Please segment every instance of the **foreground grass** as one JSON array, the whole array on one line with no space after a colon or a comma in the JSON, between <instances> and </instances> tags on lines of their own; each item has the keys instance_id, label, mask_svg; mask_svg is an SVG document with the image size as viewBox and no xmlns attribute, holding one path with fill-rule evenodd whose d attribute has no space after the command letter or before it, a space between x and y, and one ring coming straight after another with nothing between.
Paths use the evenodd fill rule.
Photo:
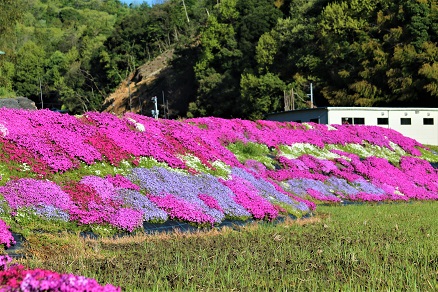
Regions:
<instances>
[{"instance_id":1,"label":"foreground grass","mask_svg":"<svg viewBox=\"0 0 438 292\"><path fill-rule=\"evenodd\" d=\"M61 236L39 234L28 238L28 258L21 260L29 267L35 267L79 274L95 278L100 282L121 286L124 291L203 290L320 290L324 291L345 290L386 290L431 291L438 290L438 220L437 213L438 201L408 204L352 205L343 207L319 206L317 214L312 218L286 222L278 225L268 224L248 225L237 230L229 229L193 234L139 235L117 239L85 240L76 235L65 234Z\"/></svg>"}]
</instances>

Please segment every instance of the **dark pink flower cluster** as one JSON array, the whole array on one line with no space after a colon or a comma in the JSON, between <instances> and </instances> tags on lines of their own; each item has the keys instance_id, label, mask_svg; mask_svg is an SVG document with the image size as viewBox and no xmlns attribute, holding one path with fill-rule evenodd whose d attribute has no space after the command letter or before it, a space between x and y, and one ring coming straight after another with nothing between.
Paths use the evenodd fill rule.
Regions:
<instances>
[{"instance_id":1,"label":"dark pink flower cluster","mask_svg":"<svg viewBox=\"0 0 438 292\"><path fill-rule=\"evenodd\" d=\"M193 204L191 204L182 199L178 198L171 194L167 194L163 196L149 196L149 199L156 204L159 208L163 209L168 213L170 218L180 220L192 222L200 224L208 223L208 224L212 225L215 223L215 219L207 214L204 213L202 209Z\"/></svg>"},{"instance_id":2,"label":"dark pink flower cluster","mask_svg":"<svg viewBox=\"0 0 438 292\"><path fill-rule=\"evenodd\" d=\"M108 284L102 286L94 279L84 277L71 274L60 274L52 271L39 269L27 269L21 265L11 265L12 258L6 255L2 255L0 258L0 291L21 291L25 292L40 291L55 291L70 292L74 291L93 292L119 292L121 289L112 285Z\"/></svg>"},{"instance_id":3,"label":"dark pink flower cluster","mask_svg":"<svg viewBox=\"0 0 438 292\"><path fill-rule=\"evenodd\" d=\"M0 244L4 244L6 247L10 247L12 245L16 243L14 238L12 234L9 229L10 228L4 221L0 219Z\"/></svg>"},{"instance_id":4,"label":"dark pink flower cluster","mask_svg":"<svg viewBox=\"0 0 438 292\"><path fill-rule=\"evenodd\" d=\"M230 188L233 192L235 194L234 199L236 202L244 207L257 219L265 219L272 220L278 216L278 210L266 199L259 195L259 194L255 187L246 180L238 176L233 176L231 180L223 181L223 184Z\"/></svg>"}]
</instances>

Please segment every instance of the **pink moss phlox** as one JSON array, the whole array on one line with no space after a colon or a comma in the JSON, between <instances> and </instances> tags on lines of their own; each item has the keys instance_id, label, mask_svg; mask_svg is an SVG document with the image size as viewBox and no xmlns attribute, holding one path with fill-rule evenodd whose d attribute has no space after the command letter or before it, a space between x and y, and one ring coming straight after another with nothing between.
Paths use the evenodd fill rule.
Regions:
<instances>
[{"instance_id":1,"label":"pink moss phlox","mask_svg":"<svg viewBox=\"0 0 438 292\"><path fill-rule=\"evenodd\" d=\"M306 189L307 193L313 198L320 201L327 202L340 202L341 200L341 199L333 195L331 196L327 196L323 194L319 191L314 189Z\"/></svg>"},{"instance_id":2,"label":"pink moss phlox","mask_svg":"<svg viewBox=\"0 0 438 292\"><path fill-rule=\"evenodd\" d=\"M175 219L180 220L201 224L206 223L213 225L215 222L214 218L204 213L202 209L188 202L181 198L176 197L171 194L167 194L163 196L155 196L149 195L148 198L153 202L160 208L166 211L171 219Z\"/></svg>"},{"instance_id":3,"label":"pink moss phlox","mask_svg":"<svg viewBox=\"0 0 438 292\"><path fill-rule=\"evenodd\" d=\"M31 167L32 172L36 173L40 178L46 177L51 171L47 163L34 154L30 152L26 149L22 147L18 146L13 142L0 137L0 162L4 162L15 161L20 163L25 164Z\"/></svg>"},{"instance_id":4,"label":"pink moss phlox","mask_svg":"<svg viewBox=\"0 0 438 292\"><path fill-rule=\"evenodd\" d=\"M242 178L233 175L231 180L221 180L224 185L230 188L233 192L235 196L233 199L239 204L243 206L247 210L257 219L265 219L272 220L278 216L278 210L267 200L259 195L258 192L249 182Z\"/></svg>"},{"instance_id":5,"label":"pink moss phlox","mask_svg":"<svg viewBox=\"0 0 438 292\"><path fill-rule=\"evenodd\" d=\"M37 291L56 291L67 292L71 291L98 292L120 292L121 288L110 285L112 284L101 285L94 279L72 274L61 274L52 271L40 269L28 269L21 265L11 265L12 258L6 255L0 256L0 291L22 291L26 292Z\"/></svg>"},{"instance_id":6,"label":"pink moss phlox","mask_svg":"<svg viewBox=\"0 0 438 292\"><path fill-rule=\"evenodd\" d=\"M80 184L88 185L89 186L94 189L95 192L99 195L103 202L104 201L112 201L116 196L116 189L112 183L108 180L97 176L91 176L86 176L81 179Z\"/></svg>"},{"instance_id":7,"label":"pink moss phlox","mask_svg":"<svg viewBox=\"0 0 438 292\"><path fill-rule=\"evenodd\" d=\"M140 191L140 187L132 182L127 178L126 177L119 174L117 174L113 176L109 175L106 176L106 180L113 184L116 189L128 189Z\"/></svg>"},{"instance_id":8,"label":"pink moss phlox","mask_svg":"<svg viewBox=\"0 0 438 292\"><path fill-rule=\"evenodd\" d=\"M249 159L244 163L245 169L246 169L255 176L260 177L266 178L267 173L267 169L266 166L262 163L258 161L250 159Z\"/></svg>"},{"instance_id":9,"label":"pink moss phlox","mask_svg":"<svg viewBox=\"0 0 438 292\"><path fill-rule=\"evenodd\" d=\"M124 230L131 232L135 229L141 226L143 222L143 212L129 208L118 208L110 215L108 220L110 224Z\"/></svg>"},{"instance_id":10,"label":"pink moss phlox","mask_svg":"<svg viewBox=\"0 0 438 292\"><path fill-rule=\"evenodd\" d=\"M90 137L85 141L88 143L99 151L101 155L107 159L112 165L118 166L122 160L127 159L130 157L129 153L124 150L111 139L104 134L99 132L97 132L94 136Z\"/></svg>"},{"instance_id":11,"label":"pink moss phlox","mask_svg":"<svg viewBox=\"0 0 438 292\"><path fill-rule=\"evenodd\" d=\"M213 197L206 194L199 194L198 196L208 207L213 208L222 212L224 212L223 208L219 205L218 201L214 198Z\"/></svg>"},{"instance_id":12,"label":"pink moss phlox","mask_svg":"<svg viewBox=\"0 0 438 292\"><path fill-rule=\"evenodd\" d=\"M9 229L10 227L4 221L0 219L0 244L4 244L8 249L12 245L16 243L14 238L12 234Z\"/></svg>"},{"instance_id":13,"label":"pink moss phlox","mask_svg":"<svg viewBox=\"0 0 438 292\"><path fill-rule=\"evenodd\" d=\"M64 171L78 166L77 158L89 163L99 158L100 154L89 145L84 145L84 140L88 131L81 127L81 122L75 117L61 114L47 110L35 111L28 111L9 109L1 109L0 124L6 125L8 129L8 133L4 138L29 151L36 157L41 159L54 171Z\"/></svg>"},{"instance_id":14,"label":"pink moss phlox","mask_svg":"<svg viewBox=\"0 0 438 292\"><path fill-rule=\"evenodd\" d=\"M62 190L60 186L51 181L31 179L32 178L24 178L10 181L4 186L0 187L0 192L8 203L11 208L15 210L21 207L25 207L43 205L50 205L65 211L69 210L73 203L67 193Z\"/></svg>"},{"instance_id":15,"label":"pink moss phlox","mask_svg":"<svg viewBox=\"0 0 438 292\"><path fill-rule=\"evenodd\" d=\"M438 194L438 169L433 168L431 164L426 161L416 157L403 156L400 160L400 167L403 172L417 185L425 187L426 189L430 191Z\"/></svg>"}]
</instances>

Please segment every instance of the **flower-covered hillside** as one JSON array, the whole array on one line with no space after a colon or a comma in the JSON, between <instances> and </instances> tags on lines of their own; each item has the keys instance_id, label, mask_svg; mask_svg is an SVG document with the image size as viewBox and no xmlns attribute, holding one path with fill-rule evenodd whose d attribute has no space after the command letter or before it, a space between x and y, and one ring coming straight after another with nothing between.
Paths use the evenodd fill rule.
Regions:
<instances>
[{"instance_id":1,"label":"flower-covered hillside","mask_svg":"<svg viewBox=\"0 0 438 292\"><path fill-rule=\"evenodd\" d=\"M249 218L269 220L288 214L299 216L310 212L318 202L420 200L438 200L438 170L432 166L438 161L438 153L394 131L378 127L341 125L330 126L314 124L284 123L265 121L226 120L215 118L200 118L181 121L169 120L158 120L134 114L126 114L122 119L110 114L91 112L79 117L44 110L32 111L0 109L0 192L1 206L0 237L5 246L13 243L8 227L24 232L29 227L26 223L39 221L55 223L66 228L78 227L95 231L105 229L123 230L131 232L143 226L143 222L164 222L168 220L179 220L203 226L218 225L225 219L244 220Z\"/></svg>"}]
</instances>

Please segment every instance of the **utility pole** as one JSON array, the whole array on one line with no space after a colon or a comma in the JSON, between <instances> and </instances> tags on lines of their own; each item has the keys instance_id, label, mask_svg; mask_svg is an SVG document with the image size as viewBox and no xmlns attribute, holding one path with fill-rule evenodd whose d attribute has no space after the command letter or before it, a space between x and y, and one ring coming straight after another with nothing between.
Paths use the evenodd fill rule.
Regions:
<instances>
[{"instance_id":1,"label":"utility pole","mask_svg":"<svg viewBox=\"0 0 438 292\"><path fill-rule=\"evenodd\" d=\"M310 97L310 107L313 108L314 108L313 101L313 85L314 84L310 83L310 94L308 94L306 95Z\"/></svg>"},{"instance_id":2,"label":"utility pole","mask_svg":"<svg viewBox=\"0 0 438 292\"><path fill-rule=\"evenodd\" d=\"M142 108L142 103L141 96L140 94L138 98L139 98L140 112L140 114L143 115Z\"/></svg>"},{"instance_id":3,"label":"utility pole","mask_svg":"<svg viewBox=\"0 0 438 292\"><path fill-rule=\"evenodd\" d=\"M130 87L131 81L128 81L128 85L129 101L130 110L132 113L132 105L131 92Z\"/></svg>"},{"instance_id":4,"label":"utility pole","mask_svg":"<svg viewBox=\"0 0 438 292\"><path fill-rule=\"evenodd\" d=\"M43 103L42 87L41 77L40 79L39 79L40 87L40 93L41 105L41 109L42 109L44 108Z\"/></svg>"},{"instance_id":5,"label":"utility pole","mask_svg":"<svg viewBox=\"0 0 438 292\"><path fill-rule=\"evenodd\" d=\"M163 106L163 116L166 120L166 111L165 102L164 91L162 91Z\"/></svg>"},{"instance_id":6,"label":"utility pole","mask_svg":"<svg viewBox=\"0 0 438 292\"><path fill-rule=\"evenodd\" d=\"M294 90L292 87L291 91L292 105L292 110L295 110L295 101L294 94Z\"/></svg>"},{"instance_id":7,"label":"utility pole","mask_svg":"<svg viewBox=\"0 0 438 292\"><path fill-rule=\"evenodd\" d=\"M159 111L157 107L157 98L155 95L154 98L153 96L151 100L155 103L154 104L155 110L153 110L151 111L154 118L157 119L158 119Z\"/></svg>"}]
</instances>

